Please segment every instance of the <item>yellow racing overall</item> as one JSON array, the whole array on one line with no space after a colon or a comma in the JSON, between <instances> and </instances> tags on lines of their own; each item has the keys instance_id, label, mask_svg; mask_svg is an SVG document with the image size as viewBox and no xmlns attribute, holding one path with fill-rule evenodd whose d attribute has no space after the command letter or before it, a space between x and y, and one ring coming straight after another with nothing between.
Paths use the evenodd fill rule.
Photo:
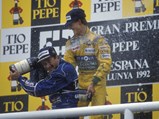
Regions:
<instances>
[{"instance_id":1,"label":"yellow racing overall","mask_svg":"<svg viewBox=\"0 0 159 119\"><path fill-rule=\"evenodd\" d=\"M105 38L90 31L88 27L85 35L76 37L73 37L66 42L66 50L64 56L64 60L74 65L75 67L78 66L78 70L79 76L78 78L79 88L88 90L87 89L88 87L92 82L92 81L96 83L95 88L95 93L92 98L91 105L94 106L101 105L105 105L106 99L105 100L106 94L106 77L109 72L110 72L112 60L111 57L111 51L110 47L107 42ZM103 115L98 115L90 117L93 119L103 119ZM79 102L78 105L81 106L87 106L89 105L88 103L90 102ZM81 119L83 118L82 116Z\"/></svg>"}]
</instances>

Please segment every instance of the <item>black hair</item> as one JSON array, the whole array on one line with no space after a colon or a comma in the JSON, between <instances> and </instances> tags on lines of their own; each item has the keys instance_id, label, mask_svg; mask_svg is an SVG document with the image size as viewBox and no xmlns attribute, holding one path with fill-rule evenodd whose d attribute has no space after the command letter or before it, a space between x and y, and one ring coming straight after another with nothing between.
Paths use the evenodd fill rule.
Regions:
<instances>
[{"instance_id":1,"label":"black hair","mask_svg":"<svg viewBox=\"0 0 159 119\"><path fill-rule=\"evenodd\" d=\"M80 19L82 23L82 24L87 25L88 24L86 19L84 18L80 18Z\"/></svg>"}]
</instances>

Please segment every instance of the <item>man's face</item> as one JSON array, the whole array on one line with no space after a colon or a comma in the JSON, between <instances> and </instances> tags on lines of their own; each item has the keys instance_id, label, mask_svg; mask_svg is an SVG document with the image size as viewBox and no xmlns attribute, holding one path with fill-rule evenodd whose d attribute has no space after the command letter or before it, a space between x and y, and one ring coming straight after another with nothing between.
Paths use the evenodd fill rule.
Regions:
<instances>
[{"instance_id":1,"label":"man's face","mask_svg":"<svg viewBox=\"0 0 159 119\"><path fill-rule=\"evenodd\" d=\"M82 25L81 20L77 20L79 21L76 21L69 25L69 29L73 30L75 36L76 34L77 36L81 34L82 26L81 28Z\"/></svg>"},{"instance_id":2,"label":"man's face","mask_svg":"<svg viewBox=\"0 0 159 119\"><path fill-rule=\"evenodd\" d=\"M41 62L41 63L46 71L49 73L54 70L55 70L58 64L58 58L56 57L57 58L51 57L50 57L42 61Z\"/></svg>"}]
</instances>

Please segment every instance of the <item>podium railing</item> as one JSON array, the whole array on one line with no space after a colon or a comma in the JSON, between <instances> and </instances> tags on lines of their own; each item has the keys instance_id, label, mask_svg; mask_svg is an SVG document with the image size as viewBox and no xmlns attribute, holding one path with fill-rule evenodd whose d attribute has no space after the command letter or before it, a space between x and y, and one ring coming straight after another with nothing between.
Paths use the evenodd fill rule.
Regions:
<instances>
[{"instance_id":1,"label":"podium railing","mask_svg":"<svg viewBox=\"0 0 159 119\"><path fill-rule=\"evenodd\" d=\"M0 114L0 119L43 119L47 118L48 119L69 117L82 116L96 115L101 114L107 115L111 114L115 114L120 113L124 114L124 119L134 119L134 114L132 113L137 112L154 111L155 111L159 110L159 101L155 101L153 102L149 102L133 103L121 104L107 105L99 106L85 107L71 108L65 109L47 110L38 111L22 112L10 113L6 113Z\"/></svg>"}]
</instances>

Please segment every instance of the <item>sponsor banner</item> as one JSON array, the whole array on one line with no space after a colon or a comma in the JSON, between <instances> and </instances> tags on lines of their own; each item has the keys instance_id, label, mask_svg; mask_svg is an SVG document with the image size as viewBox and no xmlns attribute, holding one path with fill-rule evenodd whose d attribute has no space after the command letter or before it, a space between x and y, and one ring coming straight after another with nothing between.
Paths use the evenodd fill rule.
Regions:
<instances>
[{"instance_id":1,"label":"sponsor banner","mask_svg":"<svg viewBox=\"0 0 159 119\"><path fill-rule=\"evenodd\" d=\"M8 95L19 94L25 94L25 90L24 92L20 86L19 88L19 84L18 86L16 81L14 81L10 80L9 74L10 75L9 67L10 65L16 63L14 62L2 62L4 63L0 63L0 73L1 71L0 78L0 84L3 84L0 86L0 90L3 90L1 91L0 92L0 96ZM28 73L22 76L29 77L29 73ZM3 77L2 75L3 73Z\"/></svg>"},{"instance_id":2,"label":"sponsor banner","mask_svg":"<svg viewBox=\"0 0 159 119\"><path fill-rule=\"evenodd\" d=\"M0 0L0 28L1 30L2 22L2 0Z\"/></svg>"},{"instance_id":3,"label":"sponsor banner","mask_svg":"<svg viewBox=\"0 0 159 119\"><path fill-rule=\"evenodd\" d=\"M158 101L159 100L159 96L157 90L159 90L159 84L153 84L153 91L152 89L153 93L153 101Z\"/></svg>"},{"instance_id":4,"label":"sponsor banner","mask_svg":"<svg viewBox=\"0 0 159 119\"><path fill-rule=\"evenodd\" d=\"M2 5L2 28L10 28L19 27L30 26L31 8L31 0L25 0L27 1L21 0L3 0Z\"/></svg>"},{"instance_id":5,"label":"sponsor banner","mask_svg":"<svg viewBox=\"0 0 159 119\"><path fill-rule=\"evenodd\" d=\"M3 29L2 32L1 49L1 54L0 58L1 57L0 61L2 62L6 62L13 61L11 62L17 61L30 57L30 28L28 27L24 27L26 28L19 28L7 29Z\"/></svg>"},{"instance_id":6,"label":"sponsor banner","mask_svg":"<svg viewBox=\"0 0 159 119\"><path fill-rule=\"evenodd\" d=\"M158 14L159 12L159 0L154 0L154 14Z\"/></svg>"},{"instance_id":7,"label":"sponsor banner","mask_svg":"<svg viewBox=\"0 0 159 119\"><path fill-rule=\"evenodd\" d=\"M47 96L41 98L39 97L29 96L29 104L28 108L29 106L28 110L31 111L32 111L47 110L52 109L51 102L50 104L49 97Z\"/></svg>"},{"instance_id":8,"label":"sponsor banner","mask_svg":"<svg viewBox=\"0 0 159 119\"><path fill-rule=\"evenodd\" d=\"M153 0L122 0L123 2L123 12L122 10L123 17L127 17L138 16L143 16L153 14L153 8L154 10L153 5Z\"/></svg>"},{"instance_id":9,"label":"sponsor banner","mask_svg":"<svg viewBox=\"0 0 159 119\"><path fill-rule=\"evenodd\" d=\"M91 7L91 21L101 21L113 19L118 19L122 18L122 0L92 0Z\"/></svg>"},{"instance_id":10,"label":"sponsor banner","mask_svg":"<svg viewBox=\"0 0 159 119\"><path fill-rule=\"evenodd\" d=\"M62 5L60 13L61 13L60 21L61 19L60 23L66 23L66 16L67 12L69 12L72 8L77 6L85 11L87 21L90 21L90 18L91 14L90 16L91 12L90 14L91 10L91 4L92 0L61 0L61 7Z\"/></svg>"},{"instance_id":11,"label":"sponsor banner","mask_svg":"<svg viewBox=\"0 0 159 119\"><path fill-rule=\"evenodd\" d=\"M153 101L158 101L159 99L158 91L159 89L159 84L153 84L153 91L152 89L153 95ZM157 119L159 116L159 111L153 111L153 119Z\"/></svg>"},{"instance_id":12,"label":"sponsor banner","mask_svg":"<svg viewBox=\"0 0 159 119\"><path fill-rule=\"evenodd\" d=\"M107 104L106 105L120 104L121 102L120 98L121 100L120 96L121 98L121 88L118 86L115 87L106 87L107 94L106 99L107 101L106 102ZM120 114L112 114L114 115L109 115L109 118L107 117L106 119L120 119Z\"/></svg>"},{"instance_id":13,"label":"sponsor banner","mask_svg":"<svg viewBox=\"0 0 159 119\"><path fill-rule=\"evenodd\" d=\"M9 76L9 66L10 64L14 64L16 62L11 62L7 63L3 62L5 63L0 63L0 71L2 75L3 73L3 77L1 74L0 77L0 84L3 84L0 87L0 99L1 103L4 103L6 98L2 100L1 99L2 96L8 97L9 96L9 100L10 100L12 101L8 101L7 99L8 105L7 103L2 105L0 103L0 107L2 112L1 113L5 111L3 110L5 109L1 108L3 106L7 107L8 109L9 110L5 112L11 112L9 106L12 104L13 105L14 102L10 99L10 97L16 98L17 97L12 95L23 95L27 93L20 87L19 90L17 86L16 89L17 90L11 90L13 89L13 85L15 88L15 84L14 86L12 82L13 81L8 80ZM49 109L47 108L51 109L51 105L47 96L46 97L46 101L45 99L44 103L40 97L27 96L29 97L26 97L30 99L27 99L28 101L29 102L24 104L28 106L28 111L32 111L39 110L43 108L44 105L45 108L43 109ZM22 76L29 77L29 73L28 73ZM14 110L12 106L12 112ZM24 109L22 110L19 111L25 111ZM17 101L17 106L19 105ZM18 110L20 109L16 109ZM19 97L18 98L19 100Z\"/></svg>"},{"instance_id":14,"label":"sponsor banner","mask_svg":"<svg viewBox=\"0 0 159 119\"><path fill-rule=\"evenodd\" d=\"M65 47L65 43L68 38L73 36L73 32L72 31L67 29L63 29L64 27L63 25L59 25L59 26L41 27L37 28L32 28L31 31L32 36L31 39L32 39L31 42L31 56L37 56L37 54L39 50L40 49L45 46L53 46L57 52L59 54L57 55L62 55L62 56L64 55Z\"/></svg>"},{"instance_id":15,"label":"sponsor banner","mask_svg":"<svg viewBox=\"0 0 159 119\"><path fill-rule=\"evenodd\" d=\"M148 83L158 82L159 80L158 73L159 75L159 53L158 55L159 46L158 48L159 42L158 38L159 36L158 30L159 28L159 23L158 18L159 16L149 16L147 17L135 18L116 20L110 21L98 22L90 23L90 29L94 32L102 35L106 37L107 38L112 50L112 57L113 61L112 64L111 71L107 78L107 85L122 85L129 84Z\"/></svg>"},{"instance_id":16,"label":"sponsor banner","mask_svg":"<svg viewBox=\"0 0 159 119\"><path fill-rule=\"evenodd\" d=\"M52 24L56 24L60 23L60 18L61 12L60 14L61 4L60 6L61 0L32 0L32 4L31 19L31 24L32 26L43 25Z\"/></svg>"},{"instance_id":17,"label":"sponsor banner","mask_svg":"<svg viewBox=\"0 0 159 119\"><path fill-rule=\"evenodd\" d=\"M0 104L1 102L0 107L0 113L4 113L15 112L28 111L28 95L11 95L9 96L1 96L0 99Z\"/></svg>"},{"instance_id":18,"label":"sponsor banner","mask_svg":"<svg viewBox=\"0 0 159 119\"><path fill-rule=\"evenodd\" d=\"M1 43L2 39L1 41L2 38L1 35L1 31L2 31L0 28L0 46L2 46ZM1 51L0 53L0 60L1 58ZM1 59L0 61L1 63Z\"/></svg>"},{"instance_id":19,"label":"sponsor banner","mask_svg":"<svg viewBox=\"0 0 159 119\"><path fill-rule=\"evenodd\" d=\"M152 85L142 85L140 86L135 86L121 87L121 103L130 103L145 102L151 102L152 100ZM134 113L134 118L137 119L144 119L144 118L148 119L152 119L152 112L142 112L140 113ZM121 115L121 119L124 119L123 115Z\"/></svg>"}]
</instances>

